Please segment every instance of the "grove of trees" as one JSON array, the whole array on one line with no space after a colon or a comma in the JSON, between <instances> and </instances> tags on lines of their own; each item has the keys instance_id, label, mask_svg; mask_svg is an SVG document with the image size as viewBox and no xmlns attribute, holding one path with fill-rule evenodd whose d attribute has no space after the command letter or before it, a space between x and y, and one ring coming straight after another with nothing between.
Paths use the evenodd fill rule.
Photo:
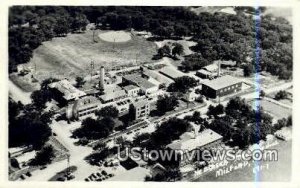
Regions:
<instances>
[{"instance_id":1,"label":"grove of trees","mask_svg":"<svg viewBox=\"0 0 300 188\"><path fill-rule=\"evenodd\" d=\"M195 70L200 68L204 65L211 63L215 60L229 60L236 61L239 67L242 63L254 65L257 72L264 71L270 72L273 75L278 75L280 79L291 79L293 65L292 44L292 26L283 18L274 18L268 15L261 15L261 19L253 21L252 16L246 16L244 12L255 14L265 11L265 7L254 8L252 7L236 7L237 15L218 13L210 14L212 13L203 12L198 15L191 11L186 7L163 7L117 6L95 7L88 6L84 7L52 6L15 6L10 8L9 21L9 72L15 71L17 65L28 62L32 56L32 51L40 45L43 41L50 40L54 37L66 36L69 32L83 32L88 22L94 23L99 27L103 29L123 30L128 29L143 30L151 32L155 37L164 39L168 38L175 39L187 36L192 36L192 40L198 43L192 49L197 53L187 56L182 65L183 69L188 70ZM170 54L174 56L181 54L181 49L175 46ZM28 27L23 25L28 23Z\"/></svg>"},{"instance_id":2,"label":"grove of trees","mask_svg":"<svg viewBox=\"0 0 300 188\"><path fill-rule=\"evenodd\" d=\"M158 99L156 105L158 113L163 114L164 114L169 111L171 111L175 109L179 103L177 98L173 95L169 96L168 95L164 95L162 96L158 96Z\"/></svg>"},{"instance_id":3,"label":"grove of trees","mask_svg":"<svg viewBox=\"0 0 300 188\"><path fill-rule=\"evenodd\" d=\"M37 150L41 149L48 140L52 132L48 124L51 122L51 114L48 112L44 112L39 108L33 104L31 104L24 106L20 103L17 103L10 99L9 102L9 147L24 147L22 146L31 147Z\"/></svg>"},{"instance_id":4,"label":"grove of trees","mask_svg":"<svg viewBox=\"0 0 300 188\"><path fill-rule=\"evenodd\" d=\"M272 134L276 129L272 125L272 117L261 109L257 110L258 111L252 110L251 106L243 99L236 97L238 98L231 99L225 108L225 116L217 117L207 126L216 132L222 135L225 141L230 141L231 139L231 144L235 146L239 146L240 148L244 148L251 144L258 143L260 140L265 139L267 134Z\"/></svg>"}]
</instances>

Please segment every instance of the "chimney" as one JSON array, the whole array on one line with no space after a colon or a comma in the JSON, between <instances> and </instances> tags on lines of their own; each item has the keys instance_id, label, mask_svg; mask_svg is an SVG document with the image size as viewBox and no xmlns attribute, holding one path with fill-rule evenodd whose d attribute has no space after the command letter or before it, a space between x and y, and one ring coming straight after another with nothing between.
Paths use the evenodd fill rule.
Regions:
<instances>
[{"instance_id":1,"label":"chimney","mask_svg":"<svg viewBox=\"0 0 300 188\"><path fill-rule=\"evenodd\" d=\"M220 77L221 67L220 66L221 62L219 60L218 63L218 77Z\"/></svg>"},{"instance_id":2,"label":"chimney","mask_svg":"<svg viewBox=\"0 0 300 188\"><path fill-rule=\"evenodd\" d=\"M99 88L100 90L104 91L104 79L105 71L103 66L102 65L100 69L100 73Z\"/></svg>"}]
</instances>

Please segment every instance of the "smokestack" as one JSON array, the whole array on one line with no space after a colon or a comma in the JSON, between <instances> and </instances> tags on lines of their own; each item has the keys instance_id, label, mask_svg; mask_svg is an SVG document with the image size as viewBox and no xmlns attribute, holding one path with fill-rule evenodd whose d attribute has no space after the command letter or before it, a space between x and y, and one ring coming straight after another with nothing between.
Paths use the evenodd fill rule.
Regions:
<instances>
[{"instance_id":1,"label":"smokestack","mask_svg":"<svg viewBox=\"0 0 300 188\"><path fill-rule=\"evenodd\" d=\"M103 66L101 66L100 70L100 74L99 89L103 91L104 91L104 79L105 71Z\"/></svg>"},{"instance_id":2,"label":"smokestack","mask_svg":"<svg viewBox=\"0 0 300 188\"><path fill-rule=\"evenodd\" d=\"M221 64L219 60L218 63L218 77L220 77L221 68L220 65Z\"/></svg>"}]
</instances>

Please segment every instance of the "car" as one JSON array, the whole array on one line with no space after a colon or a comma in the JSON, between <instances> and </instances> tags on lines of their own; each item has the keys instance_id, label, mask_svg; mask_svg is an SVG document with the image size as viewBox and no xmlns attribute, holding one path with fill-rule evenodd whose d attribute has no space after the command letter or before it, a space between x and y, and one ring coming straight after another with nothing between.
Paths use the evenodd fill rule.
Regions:
<instances>
[{"instance_id":1,"label":"car","mask_svg":"<svg viewBox=\"0 0 300 188\"><path fill-rule=\"evenodd\" d=\"M47 166L43 166L39 169L42 170L43 170L47 168Z\"/></svg>"},{"instance_id":2,"label":"car","mask_svg":"<svg viewBox=\"0 0 300 188\"><path fill-rule=\"evenodd\" d=\"M59 177L58 176L57 181L65 181L65 178L61 177Z\"/></svg>"},{"instance_id":3,"label":"car","mask_svg":"<svg viewBox=\"0 0 300 188\"><path fill-rule=\"evenodd\" d=\"M277 132L274 134L276 137L276 138L286 141L287 140L286 136L279 132Z\"/></svg>"}]
</instances>

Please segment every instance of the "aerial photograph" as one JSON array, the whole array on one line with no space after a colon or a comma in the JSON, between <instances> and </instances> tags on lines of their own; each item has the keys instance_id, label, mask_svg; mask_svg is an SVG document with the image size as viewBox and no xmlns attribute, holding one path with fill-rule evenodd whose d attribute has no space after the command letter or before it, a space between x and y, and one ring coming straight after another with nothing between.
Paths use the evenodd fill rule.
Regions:
<instances>
[{"instance_id":1,"label":"aerial photograph","mask_svg":"<svg viewBox=\"0 0 300 188\"><path fill-rule=\"evenodd\" d=\"M292 7L248 6L38 6L13 6L8 7L8 92L8 180L23 182L49 181L70 182L76 181L84 183L108 181L167 182L285 182L291 181L292 172L292 150L293 62L293 36Z\"/></svg>"}]
</instances>

